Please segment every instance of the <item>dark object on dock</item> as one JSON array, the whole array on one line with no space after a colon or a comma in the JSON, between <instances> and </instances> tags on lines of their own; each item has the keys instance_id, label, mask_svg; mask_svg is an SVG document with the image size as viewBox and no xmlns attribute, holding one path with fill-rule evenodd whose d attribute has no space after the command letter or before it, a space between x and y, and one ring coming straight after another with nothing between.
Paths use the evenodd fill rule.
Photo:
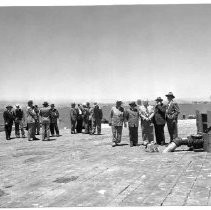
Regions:
<instances>
[{"instance_id":1,"label":"dark object on dock","mask_svg":"<svg viewBox=\"0 0 211 210\"><path fill-rule=\"evenodd\" d=\"M172 152L178 147L182 145L185 145L189 147L194 150L195 149L203 149L204 147L204 142L203 135L199 134L195 134L197 135L191 135L186 138L182 138L178 137L173 140L163 152L163 153Z\"/></svg>"}]
</instances>

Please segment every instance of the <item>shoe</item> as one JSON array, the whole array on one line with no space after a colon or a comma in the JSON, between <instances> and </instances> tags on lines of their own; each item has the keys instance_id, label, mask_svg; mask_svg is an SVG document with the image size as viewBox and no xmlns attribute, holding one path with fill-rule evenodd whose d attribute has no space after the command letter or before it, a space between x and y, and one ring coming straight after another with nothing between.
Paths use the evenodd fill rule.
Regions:
<instances>
[{"instance_id":1,"label":"shoe","mask_svg":"<svg viewBox=\"0 0 211 210\"><path fill-rule=\"evenodd\" d=\"M35 137L35 138L32 139L34 140L39 140L39 139Z\"/></svg>"},{"instance_id":2,"label":"shoe","mask_svg":"<svg viewBox=\"0 0 211 210\"><path fill-rule=\"evenodd\" d=\"M25 138L25 135L22 135L22 138Z\"/></svg>"},{"instance_id":3,"label":"shoe","mask_svg":"<svg viewBox=\"0 0 211 210\"><path fill-rule=\"evenodd\" d=\"M61 135L57 134L56 137L59 137Z\"/></svg>"},{"instance_id":4,"label":"shoe","mask_svg":"<svg viewBox=\"0 0 211 210\"><path fill-rule=\"evenodd\" d=\"M118 146L117 145L117 143L112 143L112 147Z\"/></svg>"}]
</instances>

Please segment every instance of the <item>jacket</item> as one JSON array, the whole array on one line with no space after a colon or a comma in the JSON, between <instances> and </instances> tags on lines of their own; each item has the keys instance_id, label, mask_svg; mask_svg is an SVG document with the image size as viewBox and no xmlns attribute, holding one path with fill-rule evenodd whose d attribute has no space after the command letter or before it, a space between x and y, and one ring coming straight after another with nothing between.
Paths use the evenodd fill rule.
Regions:
<instances>
[{"instance_id":1,"label":"jacket","mask_svg":"<svg viewBox=\"0 0 211 210\"><path fill-rule=\"evenodd\" d=\"M102 120L103 115L102 110L98 105L94 107L91 111L91 116L92 120L95 120L93 121L98 120Z\"/></svg>"},{"instance_id":2,"label":"jacket","mask_svg":"<svg viewBox=\"0 0 211 210\"><path fill-rule=\"evenodd\" d=\"M46 107L44 107L40 109L41 122L43 123L46 122L50 122L50 108Z\"/></svg>"},{"instance_id":3,"label":"jacket","mask_svg":"<svg viewBox=\"0 0 211 210\"><path fill-rule=\"evenodd\" d=\"M179 116L180 110L178 104L172 100L173 101L169 101L171 102L167 104L166 113L166 117L167 121L168 119L173 120L177 120L178 118L178 114Z\"/></svg>"},{"instance_id":4,"label":"jacket","mask_svg":"<svg viewBox=\"0 0 211 210\"><path fill-rule=\"evenodd\" d=\"M31 107L27 107L26 116L27 123L35 123L36 115L36 114L33 108Z\"/></svg>"},{"instance_id":5,"label":"jacket","mask_svg":"<svg viewBox=\"0 0 211 210\"><path fill-rule=\"evenodd\" d=\"M77 119L77 109L75 108L70 108L70 117L71 121L76 121Z\"/></svg>"},{"instance_id":6,"label":"jacket","mask_svg":"<svg viewBox=\"0 0 211 210\"><path fill-rule=\"evenodd\" d=\"M131 127L138 127L139 125L139 112L137 108L131 109L131 108L127 110L126 113L126 118L128 122L128 126Z\"/></svg>"},{"instance_id":7,"label":"jacket","mask_svg":"<svg viewBox=\"0 0 211 210\"><path fill-rule=\"evenodd\" d=\"M50 122L52 123L56 123L58 118L59 118L59 113L57 109L50 109Z\"/></svg>"},{"instance_id":8,"label":"jacket","mask_svg":"<svg viewBox=\"0 0 211 210\"><path fill-rule=\"evenodd\" d=\"M112 126L123 126L123 122L125 121L125 113L124 108L120 107L118 109L115 105L115 107L112 107L110 114L110 122Z\"/></svg>"},{"instance_id":9,"label":"jacket","mask_svg":"<svg viewBox=\"0 0 211 210\"><path fill-rule=\"evenodd\" d=\"M154 111L153 123L159 125L165 125L166 121L165 117L166 109L166 105L162 104L158 105L156 105Z\"/></svg>"},{"instance_id":10,"label":"jacket","mask_svg":"<svg viewBox=\"0 0 211 210\"><path fill-rule=\"evenodd\" d=\"M22 109L15 109L13 112L14 117L15 121L18 121L23 119L24 118L24 114Z\"/></svg>"},{"instance_id":11,"label":"jacket","mask_svg":"<svg viewBox=\"0 0 211 210\"><path fill-rule=\"evenodd\" d=\"M5 125L12 125L13 123L14 118L13 113L8 111L9 110L5 110L3 114L4 122Z\"/></svg>"}]
</instances>

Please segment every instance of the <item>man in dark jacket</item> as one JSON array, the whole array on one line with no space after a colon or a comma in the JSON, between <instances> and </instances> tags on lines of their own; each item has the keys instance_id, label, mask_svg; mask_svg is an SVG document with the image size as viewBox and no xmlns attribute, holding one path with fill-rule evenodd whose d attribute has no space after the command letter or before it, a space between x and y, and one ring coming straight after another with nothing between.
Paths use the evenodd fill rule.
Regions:
<instances>
[{"instance_id":1,"label":"man in dark jacket","mask_svg":"<svg viewBox=\"0 0 211 210\"><path fill-rule=\"evenodd\" d=\"M165 119L166 105L163 104L163 99L160 97L159 97L154 101L156 101L156 105L154 111L154 115L153 120L155 131L156 140L157 144L161 145L165 145L165 140L164 129L166 121Z\"/></svg>"},{"instance_id":2,"label":"man in dark jacket","mask_svg":"<svg viewBox=\"0 0 211 210\"><path fill-rule=\"evenodd\" d=\"M91 128L90 115L90 105L88 101L87 103L83 104L83 123L85 130L86 131L83 133L88 134L91 132Z\"/></svg>"},{"instance_id":3,"label":"man in dark jacket","mask_svg":"<svg viewBox=\"0 0 211 210\"><path fill-rule=\"evenodd\" d=\"M51 104L50 115L50 127L51 135L54 136L54 129L56 132L57 138L59 135L59 130L58 126L57 121L59 117L59 113L57 109L55 108L54 104Z\"/></svg>"},{"instance_id":4,"label":"man in dark jacket","mask_svg":"<svg viewBox=\"0 0 211 210\"><path fill-rule=\"evenodd\" d=\"M101 133L101 122L103 115L102 110L96 102L95 101L94 106L91 111L92 126L92 130L91 134L95 134L96 128L97 126L97 134L100 135Z\"/></svg>"},{"instance_id":5,"label":"man in dark jacket","mask_svg":"<svg viewBox=\"0 0 211 210\"><path fill-rule=\"evenodd\" d=\"M75 107L75 103L71 103L70 114L71 129L71 134L75 134L76 133L76 129L77 117L77 109Z\"/></svg>"},{"instance_id":6,"label":"man in dark jacket","mask_svg":"<svg viewBox=\"0 0 211 210\"><path fill-rule=\"evenodd\" d=\"M35 104L34 109L35 114L36 112L35 126L35 134L38 135L40 134L40 117L39 113L40 115L40 111L37 104L36 106Z\"/></svg>"},{"instance_id":7,"label":"man in dark jacket","mask_svg":"<svg viewBox=\"0 0 211 210\"><path fill-rule=\"evenodd\" d=\"M24 125L24 113L22 109L21 109L19 104L16 104L16 108L13 112L15 124L15 134L17 138L20 138L20 131L21 129L22 138L25 138L25 133L23 123Z\"/></svg>"},{"instance_id":8,"label":"man in dark jacket","mask_svg":"<svg viewBox=\"0 0 211 210\"><path fill-rule=\"evenodd\" d=\"M12 127L14 119L14 114L13 116L12 109L13 107L11 105L7 105L6 108L7 109L3 112L4 124L5 132L6 136L6 140L10 140L11 138Z\"/></svg>"},{"instance_id":9,"label":"man in dark jacket","mask_svg":"<svg viewBox=\"0 0 211 210\"><path fill-rule=\"evenodd\" d=\"M135 102L131 102L130 104L129 102L130 107L131 108L126 111L126 118L128 122L129 133L130 139L130 147L137 146L138 142L138 133L139 119L140 115L139 117L139 110L135 107L137 106Z\"/></svg>"},{"instance_id":10,"label":"man in dark jacket","mask_svg":"<svg viewBox=\"0 0 211 210\"><path fill-rule=\"evenodd\" d=\"M50 134L50 109L48 103L49 102L45 102L44 101L43 106L40 110L41 121L42 125L42 141L47 140L49 140Z\"/></svg>"},{"instance_id":11,"label":"man in dark jacket","mask_svg":"<svg viewBox=\"0 0 211 210\"><path fill-rule=\"evenodd\" d=\"M178 104L173 100L175 97L172 92L170 92L166 95L168 102L166 112L166 117L167 125L170 137L170 142L172 142L174 138L178 137L178 125L177 127L178 120L178 116L180 112L180 110Z\"/></svg>"}]
</instances>

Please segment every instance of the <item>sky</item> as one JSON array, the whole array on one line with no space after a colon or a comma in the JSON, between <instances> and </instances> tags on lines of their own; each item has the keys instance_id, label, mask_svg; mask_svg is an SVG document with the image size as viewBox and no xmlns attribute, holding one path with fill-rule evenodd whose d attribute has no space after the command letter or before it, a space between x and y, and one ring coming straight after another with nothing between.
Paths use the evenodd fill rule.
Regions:
<instances>
[{"instance_id":1,"label":"sky","mask_svg":"<svg viewBox=\"0 0 211 210\"><path fill-rule=\"evenodd\" d=\"M210 100L211 88L211 4L205 5L144 5L110 6L24 7L0 7L0 100L26 100L30 99L39 100L88 100L102 101L147 99L152 100L159 96L163 98L170 90L179 99L203 99Z\"/></svg>"}]
</instances>

